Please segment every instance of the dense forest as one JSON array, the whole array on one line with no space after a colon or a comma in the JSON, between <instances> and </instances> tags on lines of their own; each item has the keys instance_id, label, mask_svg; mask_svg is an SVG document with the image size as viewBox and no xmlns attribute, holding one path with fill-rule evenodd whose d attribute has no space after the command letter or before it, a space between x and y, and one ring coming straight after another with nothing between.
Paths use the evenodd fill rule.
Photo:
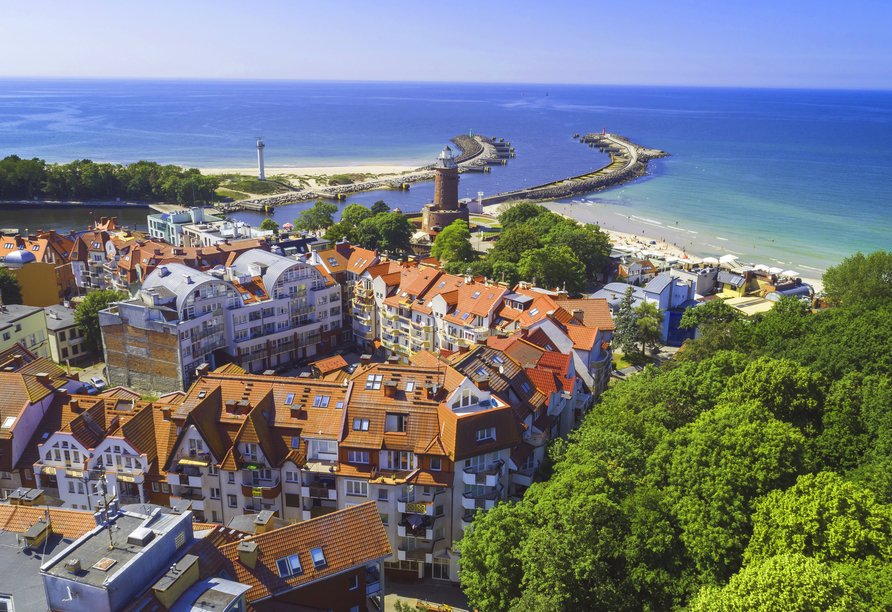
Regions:
<instances>
[{"instance_id":1,"label":"dense forest","mask_svg":"<svg viewBox=\"0 0 892 612\"><path fill-rule=\"evenodd\" d=\"M782 298L771 311L753 320L740 319L722 302L688 311L682 324L700 325L700 338L688 343L674 361L618 383L595 404L570 440L553 445L543 482L533 484L519 504L503 503L477 517L460 542L462 584L473 606L482 612L521 611L785 611L885 611L892 602L892 252L853 256L824 274L825 292L833 307L816 312L795 298Z\"/></svg>"},{"instance_id":2,"label":"dense forest","mask_svg":"<svg viewBox=\"0 0 892 612\"><path fill-rule=\"evenodd\" d=\"M164 201L188 204L195 202L212 201L220 180L216 177L204 176L196 169L186 169L172 165L162 166L154 162L141 161L127 165L98 164L88 160L78 160L65 164L49 164L37 158L26 160L14 155L0 160L0 199L24 199L43 198L65 200L113 200Z\"/></svg>"}]
</instances>

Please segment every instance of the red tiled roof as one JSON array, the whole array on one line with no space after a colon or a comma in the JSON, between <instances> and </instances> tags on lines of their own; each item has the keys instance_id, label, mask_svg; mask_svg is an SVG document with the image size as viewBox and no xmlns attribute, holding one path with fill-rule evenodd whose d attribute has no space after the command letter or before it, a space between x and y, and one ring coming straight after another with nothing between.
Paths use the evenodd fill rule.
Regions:
<instances>
[{"instance_id":1,"label":"red tiled roof","mask_svg":"<svg viewBox=\"0 0 892 612\"><path fill-rule=\"evenodd\" d=\"M96 524L92 512L69 509L62 509L13 505L0 505L0 530L15 533L25 533L32 524L45 517L48 513L53 532L65 538L76 539L95 528Z\"/></svg>"}]
</instances>

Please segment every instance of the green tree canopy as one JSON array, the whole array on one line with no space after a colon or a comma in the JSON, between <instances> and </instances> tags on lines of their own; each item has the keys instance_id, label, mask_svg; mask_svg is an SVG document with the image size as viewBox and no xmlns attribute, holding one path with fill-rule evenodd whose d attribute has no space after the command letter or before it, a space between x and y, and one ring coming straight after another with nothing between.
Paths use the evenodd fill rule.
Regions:
<instances>
[{"instance_id":1,"label":"green tree canopy","mask_svg":"<svg viewBox=\"0 0 892 612\"><path fill-rule=\"evenodd\" d=\"M704 326L719 323L725 324L734 322L740 319L740 315L737 310L727 305L723 299L719 299L702 303L695 307L690 307L686 308L678 327L682 329L701 328Z\"/></svg>"},{"instance_id":2,"label":"green tree canopy","mask_svg":"<svg viewBox=\"0 0 892 612\"><path fill-rule=\"evenodd\" d=\"M126 293L109 290L95 290L88 293L82 302L78 304L74 315L75 323L84 336L84 343L87 349L91 351L97 350L101 344L101 332L98 312L106 309L111 303L124 300L128 297Z\"/></svg>"},{"instance_id":3,"label":"green tree canopy","mask_svg":"<svg viewBox=\"0 0 892 612\"><path fill-rule=\"evenodd\" d=\"M21 288L17 278L6 266L0 268L0 302L6 305L15 304L22 304Z\"/></svg>"},{"instance_id":4,"label":"green tree canopy","mask_svg":"<svg viewBox=\"0 0 892 612\"><path fill-rule=\"evenodd\" d=\"M533 228L523 225L502 230L493 248L489 253L488 257L494 261L505 261L519 263L524 253L541 248L542 244L539 236Z\"/></svg>"},{"instance_id":5,"label":"green tree canopy","mask_svg":"<svg viewBox=\"0 0 892 612\"><path fill-rule=\"evenodd\" d=\"M757 563L773 556L789 552L800 553L823 562L845 562L855 560L875 559L885 563L892 562L892 506L877 503L873 494L859 485L847 481L833 472L800 475L795 485L785 491L775 490L758 500L753 518L753 535L744 554L746 563Z\"/></svg>"},{"instance_id":6,"label":"green tree canopy","mask_svg":"<svg viewBox=\"0 0 892 612\"><path fill-rule=\"evenodd\" d=\"M772 557L746 568L732 578L724 588L710 587L704 588L693 601L689 612L866 612L868 609L864 602L854 595L853 589L838 572L814 559L795 553L789 553Z\"/></svg>"},{"instance_id":7,"label":"green tree canopy","mask_svg":"<svg viewBox=\"0 0 892 612\"><path fill-rule=\"evenodd\" d=\"M876 251L866 256L859 252L847 258L840 265L829 267L823 276L824 291L827 298L832 304L851 304L871 301L879 299L888 300L892 297L892 252Z\"/></svg>"},{"instance_id":8,"label":"green tree canopy","mask_svg":"<svg viewBox=\"0 0 892 612\"><path fill-rule=\"evenodd\" d=\"M277 236L279 235L279 224L275 221L270 218L266 218L260 225L260 230L265 231L273 231L274 235Z\"/></svg>"},{"instance_id":9,"label":"green tree canopy","mask_svg":"<svg viewBox=\"0 0 892 612\"><path fill-rule=\"evenodd\" d=\"M359 226L357 240L364 248L390 252L409 252L411 247L411 239L415 231L414 227L402 213L382 213L362 221Z\"/></svg>"},{"instance_id":10,"label":"green tree canopy","mask_svg":"<svg viewBox=\"0 0 892 612\"><path fill-rule=\"evenodd\" d=\"M310 208L303 210L293 222L295 229L299 230L314 231L330 227L334 224L333 215L337 212L338 208L336 204L319 200Z\"/></svg>"},{"instance_id":11,"label":"green tree canopy","mask_svg":"<svg viewBox=\"0 0 892 612\"><path fill-rule=\"evenodd\" d=\"M503 231L510 229L516 226L521 225L545 212L549 212L547 208L543 206L527 202L523 202L510 207L505 211L498 215L499 222Z\"/></svg>"},{"instance_id":12,"label":"green tree canopy","mask_svg":"<svg viewBox=\"0 0 892 612\"><path fill-rule=\"evenodd\" d=\"M614 324L615 328L614 339L614 343L617 348L624 353L629 353L635 350L640 340L637 322L637 313L633 306L634 292L634 287L628 286L620 303L618 311L614 317Z\"/></svg>"},{"instance_id":13,"label":"green tree canopy","mask_svg":"<svg viewBox=\"0 0 892 612\"><path fill-rule=\"evenodd\" d=\"M660 310L656 303L644 301L635 310L635 322L638 338L641 343L642 355L645 353L645 349L649 348L652 352L657 350L663 346L663 329L664 315Z\"/></svg>"},{"instance_id":14,"label":"green tree canopy","mask_svg":"<svg viewBox=\"0 0 892 612\"><path fill-rule=\"evenodd\" d=\"M578 294L585 290L585 267L567 246L556 247L550 246L525 252L521 258L518 267L522 277L528 280L535 278L538 286L550 288L560 288L565 286L568 292Z\"/></svg>"},{"instance_id":15,"label":"green tree canopy","mask_svg":"<svg viewBox=\"0 0 892 612\"><path fill-rule=\"evenodd\" d=\"M460 262L471 261L477 257L470 242L470 232L467 224L459 218L438 234L431 249L431 255L436 258L450 262Z\"/></svg>"},{"instance_id":16,"label":"green tree canopy","mask_svg":"<svg viewBox=\"0 0 892 612\"><path fill-rule=\"evenodd\" d=\"M383 200L379 200L374 203L370 209L371 213L374 215L385 213L390 213L391 209Z\"/></svg>"},{"instance_id":17,"label":"green tree canopy","mask_svg":"<svg viewBox=\"0 0 892 612\"><path fill-rule=\"evenodd\" d=\"M359 233L356 227L345 221L341 221L330 226L326 231L323 237L327 240L334 244L346 239L352 244L359 244Z\"/></svg>"},{"instance_id":18,"label":"green tree canopy","mask_svg":"<svg viewBox=\"0 0 892 612\"><path fill-rule=\"evenodd\" d=\"M563 223L557 225L550 230L545 240L546 243L555 246L566 246L583 262L588 276L592 277L602 272L608 264L611 247L607 234L601 232L599 227L595 225L579 225L573 220L571 224Z\"/></svg>"},{"instance_id":19,"label":"green tree canopy","mask_svg":"<svg viewBox=\"0 0 892 612\"><path fill-rule=\"evenodd\" d=\"M350 203L342 211L340 222L348 224L354 228L358 228L358 227L362 221L374 215L373 212L364 206L354 203Z\"/></svg>"}]
</instances>

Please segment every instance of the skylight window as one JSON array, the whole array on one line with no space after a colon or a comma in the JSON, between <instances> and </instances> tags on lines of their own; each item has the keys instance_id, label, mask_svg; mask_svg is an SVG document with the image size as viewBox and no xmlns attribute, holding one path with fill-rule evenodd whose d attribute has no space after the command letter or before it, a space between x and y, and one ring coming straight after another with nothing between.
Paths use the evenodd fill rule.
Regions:
<instances>
[{"instance_id":1,"label":"skylight window","mask_svg":"<svg viewBox=\"0 0 892 612\"><path fill-rule=\"evenodd\" d=\"M443 288L445 286L446 282L447 281L442 281L438 286L438 288Z\"/></svg>"},{"instance_id":2,"label":"skylight window","mask_svg":"<svg viewBox=\"0 0 892 612\"><path fill-rule=\"evenodd\" d=\"M488 300L492 300L493 299L495 294L493 293L489 296Z\"/></svg>"},{"instance_id":3,"label":"skylight window","mask_svg":"<svg viewBox=\"0 0 892 612\"><path fill-rule=\"evenodd\" d=\"M368 431L370 423L369 419L362 419L358 418L353 420L353 431Z\"/></svg>"},{"instance_id":4,"label":"skylight window","mask_svg":"<svg viewBox=\"0 0 892 612\"><path fill-rule=\"evenodd\" d=\"M342 401L338 401L336 404L336 408L338 409L342 409L344 404L344 402Z\"/></svg>"},{"instance_id":5,"label":"skylight window","mask_svg":"<svg viewBox=\"0 0 892 612\"><path fill-rule=\"evenodd\" d=\"M405 290L403 293L402 291L401 297L405 297L407 296L407 292Z\"/></svg>"},{"instance_id":6,"label":"skylight window","mask_svg":"<svg viewBox=\"0 0 892 612\"><path fill-rule=\"evenodd\" d=\"M410 393L414 391L414 387L415 385L414 381L409 381L406 383L406 387L405 389L406 393Z\"/></svg>"},{"instance_id":7,"label":"skylight window","mask_svg":"<svg viewBox=\"0 0 892 612\"><path fill-rule=\"evenodd\" d=\"M286 578L292 576L300 576L303 572L301 564L297 555L292 555L286 558L278 559L276 562L278 572L280 577Z\"/></svg>"},{"instance_id":8,"label":"skylight window","mask_svg":"<svg viewBox=\"0 0 892 612\"><path fill-rule=\"evenodd\" d=\"M383 375L377 374L370 374L367 378L365 389L368 390L379 390L381 387L383 379Z\"/></svg>"},{"instance_id":9,"label":"skylight window","mask_svg":"<svg viewBox=\"0 0 892 612\"><path fill-rule=\"evenodd\" d=\"M314 565L316 570L326 567L327 565L324 554L321 547L317 547L310 550Z\"/></svg>"},{"instance_id":10,"label":"skylight window","mask_svg":"<svg viewBox=\"0 0 892 612\"><path fill-rule=\"evenodd\" d=\"M479 297L480 293L479 290L472 295L472 299L477 299Z\"/></svg>"},{"instance_id":11,"label":"skylight window","mask_svg":"<svg viewBox=\"0 0 892 612\"><path fill-rule=\"evenodd\" d=\"M470 314L471 313L467 312L461 317L462 320L466 320Z\"/></svg>"},{"instance_id":12,"label":"skylight window","mask_svg":"<svg viewBox=\"0 0 892 612\"><path fill-rule=\"evenodd\" d=\"M32 248L33 251L39 251L40 247L39 245L34 245Z\"/></svg>"},{"instance_id":13,"label":"skylight window","mask_svg":"<svg viewBox=\"0 0 892 612\"><path fill-rule=\"evenodd\" d=\"M14 248L14 244L12 243L5 243L3 248L10 249Z\"/></svg>"},{"instance_id":14,"label":"skylight window","mask_svg":"<svg viewBox=\"0 0 892 612\"><path fill-rule=\"evenodd\" d=\"M554 350L550 344L546 344L545 347L546 350L548 351L552 351Z\"/></svg>"},{"instance_id":15,"label":"skylight window","mask_svg":"<svg viewBox=\"0 0 892 612\"><path fill-rule=\"evenodd\" d=\"M492 358L494 362L495 362L499 364L504 364L504 362L503 357L502 359L500 355L494 355Z\"/></svg>"},{"instance_id":16,"label":"skylight window","mask_svg":"<svg viewBox=\"0 0 892 612\"><path fill-rule=\"evenodd\" d=\"M334 257L329 257L327 260L332 267L337 267L340 265Z\"/></svg>"},{"instance_id":17,"label":"skylight window","mask_svg":"<svg viewBox=\"0 0 892 612\"><path fill-rule=\"evenodd\" d=\"M530 311L529 315L534 316L539 312L538 308L534 308Z\"/></svg>"},{"instance_id":18,"label":"skylight window","mask_svg":"<svg viewBox=\"0 0 892 612\"><path fill-rule=\"evenodd\" d=\"M529 393L530 391L530 387L528 383L524 382L523 382L521 386L524 391L524 392Z\"/></svg>"},{"instance_id":19,"label":"skylight window","mask_svg":"<svg viewBox=\"0 0 892 612\"><path fill-rule=\"evenodd\" d=\"M489 373L482 367L479 367L476 371L477 374L481 376L485 376Z\"/></svg>"},{"instance_id":20,"label":"skylight window","mask_svg":"<svg viewBox=\"0 0 892 612\"><path fill-rule=\"evenodd\" d=\"M325 408L329 405L330 396L325 396L317 395L314 400L313 407L320 407Z\"/></svg>"},{"instance_id":21,"label":"skylight window","mask_svg":"<svg viewBox=\"0 0 892 612\"><path fill-rule=\"evenodd\" d=\"M292 437L291 440L291 449L295 449L299 448L300 442L300 438L298 437Z\"/></svg>"},{"instance_id":22,"label":"skylight window","mask_svg":"<svg viewBox=\"0 0 892 612\"><path fill-rule=\"evenodd\" d=\"M292 405L294 400L295 394L293 393L289 393L286 398L285 403L287 405Z\"/></svg>"},{"instance_id":23,"label":"skylight window","mask_svg":"<svg viewBox=\"0 0 892 612\"><path fill-rule=\"evenodd\" d=\"M14 424L16 417L12 416L8 416L3 422L2 427L4 429L8 429L12 428L13 423Z\"/></svg>"}]
</instances>

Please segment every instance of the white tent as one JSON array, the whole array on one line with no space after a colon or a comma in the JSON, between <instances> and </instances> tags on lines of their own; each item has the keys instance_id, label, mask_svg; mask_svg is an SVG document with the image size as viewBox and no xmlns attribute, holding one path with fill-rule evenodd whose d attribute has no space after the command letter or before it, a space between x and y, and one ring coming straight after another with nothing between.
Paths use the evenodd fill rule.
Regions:
<instances>
[{"instance_id":1,"label":"white tent","mask_svg":"<svg viewBox=\"0 0 892 612\"><path fill-rule=\"evenodd\" d=\"M719 259L719 263L725 264L726 263L736 263L738 258L734 255L725 255L720 258Z\"/></svg>"},{"instance_id":2,"label":"white tent","mask_svg":"<svg viewBox=\"0 0 892 612\"><path fill-rule=\"evenodd\" d=\"M782 271L781 274L782 276L791 277L798 277L799 273L795 271L792 270Z\"/></svg>"},{"instance_id":3,"label":"white tent","mask_svg":"<svg viewBox=\"0 0 892 612\"><path fill-rule=\"evenodd\" d=\"M716 265L717 265L720 261L713 257L707 257L702 259L703 264L704 263Z\"/></svg>"},{"instance_id":4,"label":"white tent","mask_svg":"<svg viewBox=\"0 0 892 612\"><path fill-rule=\"evenodd\" d=\"M779 274L782 272L782 268L776 267L772 267L767 270L771 274Z\"/></svg>"},{"instance_id":5,"label":"white tent","mask_svg":"<svg viewBox=\"0 0 892 612\"><path fill-rule=\"evenodd\" d=\"M758 264L754 266L755 271L756 270L765 271L769 271L769 267L763 264Z\"/></svg>"}]
</instances>

